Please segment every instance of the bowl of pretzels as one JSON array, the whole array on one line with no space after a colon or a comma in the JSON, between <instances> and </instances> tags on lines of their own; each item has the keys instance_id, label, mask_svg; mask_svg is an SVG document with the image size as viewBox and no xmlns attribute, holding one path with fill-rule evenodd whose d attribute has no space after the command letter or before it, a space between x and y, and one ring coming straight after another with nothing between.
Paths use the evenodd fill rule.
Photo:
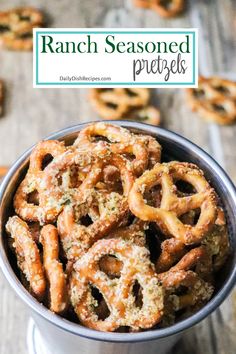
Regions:
<instances>
[{"instance_id":1,"label":"bowl of pretzels","mask_svg":"<svg viewBox=\"0 0 236 354\"><path fill-rule=\"evenodd\" d=\"M208 154L186 139L170 131L150 125L122 120L80 124L55 133L24 153L12 167L2 183L0 191L0 218L1 222L0 263L5 276L18 295L32 309L32 315L48 349L60 353L76 353L80 347L82 353L114 353L118 350L122 353L157 353L166 353L179 337L181 332L201 321L221 304L234 286L236 277L236 192L234 186L224 171Z\"/></svg>"}]
</instances>

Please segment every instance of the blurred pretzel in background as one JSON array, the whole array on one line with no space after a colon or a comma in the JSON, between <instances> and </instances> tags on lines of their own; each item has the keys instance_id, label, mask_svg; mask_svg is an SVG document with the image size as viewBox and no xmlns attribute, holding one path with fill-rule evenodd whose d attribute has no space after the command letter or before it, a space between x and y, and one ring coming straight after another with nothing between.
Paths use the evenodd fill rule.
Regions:
<instances>
[{"instance_id":1,"label":"blurred pretzel in background","mask_svg":"<svg viewBox=\"0 0 236 354\"><path fill-rule=\"evenodd\" d=\"M185 7L185 0L133 0L135 5L138 7L150 9L155 11L161 16L167 18L175 17L181 14L183 11Z\"/></svg>"},{"instance_id":2,"label":"blurred pretzel in background","mask_svg":"<svg viewBox=\"0 0 236 354\"><path fill-rule=\"evenodd\" d=\"M0 46L7 49L11 50L24 51L32 50L33 44L33 28L43 27L44 21L43 14L38 10L32 7L20 7L3 12L5 11L0 12Z\"/></svg>"},{"instance_id":3,"label":"blurred pretzel in background","mask_svg":"<svg viewBox=\"0 0 236 354\"><path fill-rule=\"evenodd\" d=\"M187 96L187 100L192 110L197 112L200 116L209 121L222 125L232 124L236 122L236 84L235 82L217 77L211 77L207 78L200 75L198 83L198 88L190 88L186 90Z\"/></svg>"},{"instance_id":4,"label":"blurred pretzel in background","mask_svg":"<svg viewBox=\"0 0 236 354\"><path fill-rule=\"evenodd\" d=\"M147 88L95 88L90 90L89 98L92 105L96 111L103 119L109 120L115 120L124 119L136 121L154 125L160 125L161 118L160 117L160 111L155 107L149 104L150 98L150 90Z\"/></svg>"}]
</instances>

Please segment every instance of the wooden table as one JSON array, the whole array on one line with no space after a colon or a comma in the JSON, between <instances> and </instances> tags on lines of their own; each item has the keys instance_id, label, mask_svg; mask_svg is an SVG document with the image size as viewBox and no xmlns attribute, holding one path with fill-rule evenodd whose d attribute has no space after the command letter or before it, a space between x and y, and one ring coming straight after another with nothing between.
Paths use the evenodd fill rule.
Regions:
<instances>
[{"instance_id":1,"label":"wooden table","mask_svg":"<svg viewBox=\"0 0 236 354\"><path fill-rule=\"evenodd\" d=\"M148 10L136 9L132 4L131 0L50 0L28 0L27 3L41 8L47 13L51 26L58 27L198 27L200 44L200 70L201 74L236 73L236 0L193 0L188 2L188 10L182 17L168 20L161 18L155 13ZM0 51L0 77L5 81L6 89L6 99L5 116L0 119L0 165L13 163L16 158L27 148L49 133L56 131L67 126L82 122L94 120L97 118L87 101L88 90L84 89L32 89L32 53L17 53ZM219 127L213 124L208 124L203 121L195 114L191 113L185 101L185 96L183 90L159 89L154 94L162 113L163 126L181 134L196 143L207 151L220 162L236 183L236 125L232 127ZM232 354L236 352L236 292L234 292L214 314L186 333L172 351L176 354ZM25 306L10 288L6 280L0 274L0 354L21 354L26 353L26 333L28 314ZM0 10L25 4L25 1L9 0L0 0Z\"/></svg>"}]
</instances>

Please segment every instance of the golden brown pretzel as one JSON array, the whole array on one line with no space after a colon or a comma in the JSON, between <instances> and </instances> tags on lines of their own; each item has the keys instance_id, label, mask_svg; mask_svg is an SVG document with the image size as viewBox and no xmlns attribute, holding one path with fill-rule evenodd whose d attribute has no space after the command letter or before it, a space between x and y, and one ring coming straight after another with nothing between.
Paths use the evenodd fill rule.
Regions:
<instances>
[{"instance_id":1,"label":"golden brown pretzel","mask_svg":"<svg viewBox=\"0 0 236 354\"><path fill-rule=\"evenodd\" d=\"M43 164L45 158L49 155L54 158L59 155L63 153L65 150L64 144L60 142L51 140L52 141L43 141L37 144L32 153L30 157L30 163L28 171L26 176L18 188L14 198L14 207L17 214L23 219L29 221L37 221L42 222L49 221L54 219L54 215L50 215L49 213L45 212L45 209L42 204L41 198L41 189L40 184L42 181L44 175ZM33 203L29 200L29 196L35 192L39 192L39 205Z\"/></svg>"},{"instance_id":2,"label":"golden brown pretzel","mask_svg":"<svg viewBox=\"0 0 236 354\"><path fill-rule=\"evenodd\" d=\"M119 238L130 242L135 244L139 246L146 246L146 240L145 231L148 227L147 223L144 222L136 218L133 223L129 226L121 227L114 231L108 234L106 238L110 239L111 238L115 238L113 239ZM104 256L100 261L99 265L101 270L110 276L115 277L119 276L122 269L122 263L117 258L109 256Z\"/></svg>"},{"instance_id":3,"label":"golden brown pretzel","mask_svg":"<svg viewBox=\"0 0 236 354\"><path fill-rule=\"evenodd\" d=\"M0 12L0 44L5 48L13 50L31 50L33 46L33 28L42 27L43 25L43 17L42 13L38 10L34 8L30 7L20 7L22 8L17 8L4 12Z\"/></svg>"},{"instance_id":4,"label":"golden brown pretzel","mask_svg":"<svg viewBox=\"0 0 236 354\"><path fill-rule=\"evenodd\" d=\"M127 113L132 109L138 107L142 107L146 105L148 101L150 96L149 89L145 88L112 88L100 89L96 88L90 90L90 99L93 106L102 118L106 119L115 120L119 119L124 118Z\"/></svg>"},{"instance_id":5,"label":"golden brown pretzel","mask_svg":"<svg viewBox=\"0 0 236 354\"><path fill-rule=\"evenodd\" d=\"M175 312L181 309L191 307L197 304L203 304L208 301L211 297L214 291L213 286L201 279L195 272L189 271L180 270L178 271L170 271L158 276L166 292L167 301L166 308L167 311ZM175 294L176 290L183 285L188 291L183 295L179 295Z\"/></svg>"},{"instance_id":6,"label":"golden brown pretzel","mask_svg":"<svg viewBox=\"0 0 236 354\"><path fill-rule=\"evenodd\" d=\"M156 164L152 170L146 172L135 181L129 195L129 204L131 212L139 218L145 221L156 221L159 227L166 233L178 239L182 242L186 244L198 243L203 239L214 223L216 218L216 205L214 192L204 177L202 171L193 164L177 162L169 162L171 163ZM143 198L143 193L157 185L161 185L162 189L162 195L160 207L155 208L146 204ZM179 198L176 189L174 182L176 180L182 180L192 185L195 189L196 193L190 196ZM182 223L179 217L190 210L198 208L202 209L199 218L195 226L187 225Z\"/></svg>"},{"instance_id":7,"label":"golden brown pretzel","mask_svg":"<svg viewBox=\"0 0 236 354\"><path fill-rule=\"evenodd\" d=\"M134 0L134 4L139 7L145 8L149 8L157 12L160 16L168 18L170 17L174 17L178 15L183 12L185 4L185 0Z\"/></svg>"},{"instance_id":8,"label":"golden brown pretzel","mask_svg":"<svg viewBox=\"0 0 236 354\"><path fill-rule=\"evenodd\" d=\"M58 228L67 257L71 260L78 258L85 251L98 239L108 234L114 227L119 225L119 224L128 212L128 208L127 197L133 184L133 174L127 167L126 160L119 155L112 154L106 161L101 159L101 166L97 170L93 167L83 182L76 200L76 204L67 205L58 219ZM121 182L123 187L123 194L121 195L115 192L107 193L107 194L96 192L94 189L102 174L103 165L107 163L109 165L113 165L119 169ZM94 222L87 227L81 225L76 222L76 215L78 220L89 212L88 208L94 205L94 200L95 198L98 208L98 215Z\"/></svg>"},{"instance_id":9,"label":"golden brown pretzel","mask_svg":"<svg viewBox=\"0 0 236 354\"><path fill-rule=\"evenodd\" d=\"M113 331L121 326L128 326L134 329L149 328L160 321L163 310L163 293L162 288L157 280L157 277L149 260L149 254L146 248L131 244L119 239L99 240L82 258L75 263L70 285L71 301L77 315L82 323L90 328L105 331ZM123 268L119 279L111 279L103 272L99 268L99 260L106 255L113 255L123 262ZM111 314L105 320L100 320L93 309L97 304L91 293L91 285L96 287L104 297ZM135 304L135 298L131 293L136 279L142 288L143 302L142 307L138 308Z\"/></svg>"},{"instance_id":10,"label":"golden brown pretzel","mask_svg":"<svg viewBox=\"0 0 236 354\"><path fill-rule=\"evenodd\" d=\"M24 274L26 278L30 285L33 295L40 300L44 297L46 288L46 282L38 248L32 237L27 224L17 216L12 216L8 221L6 225L6 229L11 235L14 240L13 246L15 250L17 258L17 262L19 267Z\"/></svg>"},{"instance_id":11,"label":"golden brown pretzel","mask_svg":"<svg viewBox=\"0 0 236 354\"><path fill-rule=\"evenodd\" d=\"M126 129L116 126L99 122L90 125L81 131L78 136L74 144L77 148L82 149L93 149L98 148L104 149L104 144L110 148L113 153L117 154L134 155L135 159L131 162L133 170L139 175L147 166L151 161L159 162L161 154L161 148L158 142L154 138L141 135L135 135L130 132ZM97 142L93 140L97 136L101 136L107 138L109 141L109 145L101 141Z\"/></svg>"},{"instance_id":12,"label":"golden brown pretzel","mask_svg":"<svg viewBox=\"0 0 236 354\"><path fill-rule=\"evenodd\" d=\"M68 303L68 296L66 282L66 277L64 273L62 264L58 261L59 253L59 248L58 233L56 227L52 225L47 225L42 228L40 237L40 241L43 246L43 262L46 275L49 283L50 303L50 310L56 313L60 313L64 312L67 307Z\"/></svg>"},{"instance_id":13,"label":"golden brown pretzel","mask_svg":"<svg viewBox=\"0 0 236 354\"><path fill-rule=\"evenodd\" d=\"M221 124L230 124L235 122L236 118L236 83L232 81L219 78L220 77L213 77L207 78L203 77L199 77L199 86L195 89L191 88L187 89L187 99L193 111L197 112L204 118L211 121Z\"/></svg>"},{"instance_id":14,"label":"golden brown pretzel","mask_svg":"<svg viewBox=\"0 0 236 354\"><path fill-rule=\"evenodd\" d=\"M134 121L141 122L152 125L159 126L161 121L160 111L155 107L154 106L150 106L148 105L141 109L132 110L130 113L125 116L125 120L126 119Z\"/></svg>"}]
</instances>

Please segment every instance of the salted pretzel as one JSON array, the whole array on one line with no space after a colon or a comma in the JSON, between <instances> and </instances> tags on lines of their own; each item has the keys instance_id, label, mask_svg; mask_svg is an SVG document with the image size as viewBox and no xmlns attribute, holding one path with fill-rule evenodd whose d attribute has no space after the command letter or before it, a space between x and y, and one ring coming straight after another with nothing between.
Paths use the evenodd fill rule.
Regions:
<instances>
[{"instance_id":1,"label":"salted pretzel","mask_svg":"<svg viewBox=\"0 0 236 354\"><path fill-rule=\"evenodd\" d=\"M198 304L203 304L207 302L211 297L214 291L213 286L207 282L203 280L195 273L191 271L180 270L178 271L171 271L167 272L163 275L158 275L159 280L161 281L162 285L165 290L166 294L166 311L175 312L180 310L184 308L190 308ZM185 294L179 295L175 292L181 287L185 287L187 290Z\"/></svg>"},{"instance_id":2,"label":"salted pretzel","mask_svg":"<svg viewBox=\"0 0 236 354\"><path fill-rule=\"evenodd\" d=\"M46 275L49 283L50 303L50 310L56 313L60 313L64 312L68 304L66 278L63 270L63 266L58 259L59 255L59 248L58 233L56 227L52 225L47 225L42 228L40 237L40 241L43 246L43 262Z\"/></svg>"},{"instance_id":3,"label":"salted pretzel","mask_svg":"<svg viewBox=\"0 0 236 354\"><path fill-rule=\"evenodd\" d=\"M202 171L195 165L187 163L175 162L169 162L171 163L156 164L152 170L144 172L142 176L135 181L129 195L129 206L132 213L136 216L145 221L156 221L159 227L166 233L178 239L186 244L191 244L200 242L205 236L207 232L214 224L216 217L216 208L215 193L204 177ZM155 208L146 204L143 197L144 192L157 185L161 185L162 189L162 195L160 207ZM197 192L190 196L179 198L177 194L177 189L175 185L175 180L181 180L190 183ZM201 208L199 219L195 226L187 225L182 223L179 217L190 210Z\"/></svg>"},{"instance_id":4,"label":"salted pretzel","mask_svg":"<svg viewBox=\"0 0 236 354\"><path fill-rule=\"evenodd\" d=\"M148 224L144 222L139 219L135 219L133 223L129 226L121 227L114 231L110 233L107 237L109 239L115 239L119 238L124 240L135 244L139 246L146 246L146 241L145 230L148 229ZM110 276L115 277L120 276L122 268L122 262L116 258L111 256L104 256L99 263L100 269Z\"/></svg>"},{"instance_id":5,"label":"salted pretzel","mask_svg":"<svg viewBox=\"0 0 236 354\"><path fill-rule=\"evenodd\" d=\"M204 118L211 121L221 124L230 124L235 122L236 118L236 83L232 81L223 79L216 77L204 78L206 77L199 77L199 84L198 88L194 89L191 88L187 89L187 98L192 110L197 112Z\"/></svg>"},{"instance_id":6,"label":"salted pretzel","mask_svg":"<svg viewBox=\"0 0 236 354\"><path fill-rule=\"evenodd\" d=\"M38 10L34 8L30 7L20 7L22 8L17 8L4 12L0 12L0 44L5 48L13 50L32 50L33 44L33 28L42 27L44 22L42 13Z\"/></svg>"},{"instance_id":7,"label":"salted pretzel","mask_svg":"<svg viewBox=\"0 0 236 354\"><path fill-rule=\"evenodd\" d=\"M149 259L149 253L145 247L141 247L129 243L119 239L109 239L99 241L91 247L89 251L79 260L75 263L70 285L71 302L78 317L83 324L90 328L103 331L113 331L122 326L128 326L134 329L149 328L160 321L163 313L163 292ZM120 279L111 279L103 272L99 268L99 260L106 255L112 255L118 258L123 264ZM103 296L106 302L110 312L109 316L103 320L99 319L93 308L97 306L97 302L92 295L91 290L91 286L96 287ZM135 298L132 291L135 281L138 281L142 289L143 301L141 309L135 305Z\"/></svg>"},{"instance_id":8,"label":"salted pretzel","mask_svg":"<svg viewBox=\"0 0 236 354\"><path fill-rule=\"evenodd\" d=\"M40 197L41 188L40 187L44 174L44 168L43 164L45 158L49 157L54 158L65 152L65 148L63 143L56 141L50 140L48 141L43 141L37 144L32 153L30 157L29 169L24 179L18 188L14 198L14 207L18 215L23 219L29 221L38 221L42 222L47 221L51 221L54 219L54 215L50 215L49 213L45 212L45 209L42 204ZM34 200L29 200L29 199L33 192L34 194ZM35 200L36 204L33 203Z\"/></svg>"},{"instance_id":9,"label":"salted pretzel","mask_svg":"<svg viewBox=\"0 0 236 354\"><path fill-rule=\"evenodd\" d=\"M90 99L92 104L94 108L99 114L102 118L107 119L115 120L123 118L131 109L145 106L149 100L150 94L149 89L145 88L105 88L99 89L100 88L95 88L90 90Z\"/></svg>"},{"instance_id":10,"label":"salted pretzel","mask_svg":"<svg viewBox=\"0 0 236 354\"><path fill-rule=\"evenodd\" d=\"M26 278L30 285L30 289L35 297L37 297L40 301L44 297L46 289L46 281L42 264L40 259L40 255L37 246L32 237L27 224L17 216L12 216L8 221L6 225L6 229L11 236L14 240L13 246L15 250L17 258L17 262L19 267L24 274Z\"/></svg>"},{"instance_id":11,"label":"salted pretzel","mask_svg":"<svg viewBox=\"0 0 236 354\"><path fill-rule=\"evenodd\" d=\"M156 11L160 16L168 18L177 16L181 13L183 12L185 5L185 0L134 0L134 4L139 7L144 8L150 9Z\"/></svg>"},{"instance_id":12,"label":"salted pretzel","mask_svg":"<svg viewBox=\"0 0 236 354\"><path fill-rule=\"evenodd\" d=\"M149 163L155 161L155 163L160 161L161 152L161 148L159 143L153 138L140 135L135 135L130 132L126 129L116 126L99 122L100 123L95 123L88 126L80 132L74 144L77 148L81 149L83 148L87 149L92 150L99 147L104 148L104 145L102 141L97 142L94 140L97 136L101 136L109 140L109 147L113 153L117 154L134 155L135 159L131 163L134 170L138 175L147 167Z\"/></svg>"},{"instance_id":13,"label":"salted pretzel","mask_svg":"<svg viewBox=\"0 0 236 354\"><path fill-rule=\"evenodd\" d=\"M0 118L3 114L3 110L4 100L4 90L3 92L4 88L3 86L3 82L4 81L0 80Z\"/></svg>"}]
</instances>

